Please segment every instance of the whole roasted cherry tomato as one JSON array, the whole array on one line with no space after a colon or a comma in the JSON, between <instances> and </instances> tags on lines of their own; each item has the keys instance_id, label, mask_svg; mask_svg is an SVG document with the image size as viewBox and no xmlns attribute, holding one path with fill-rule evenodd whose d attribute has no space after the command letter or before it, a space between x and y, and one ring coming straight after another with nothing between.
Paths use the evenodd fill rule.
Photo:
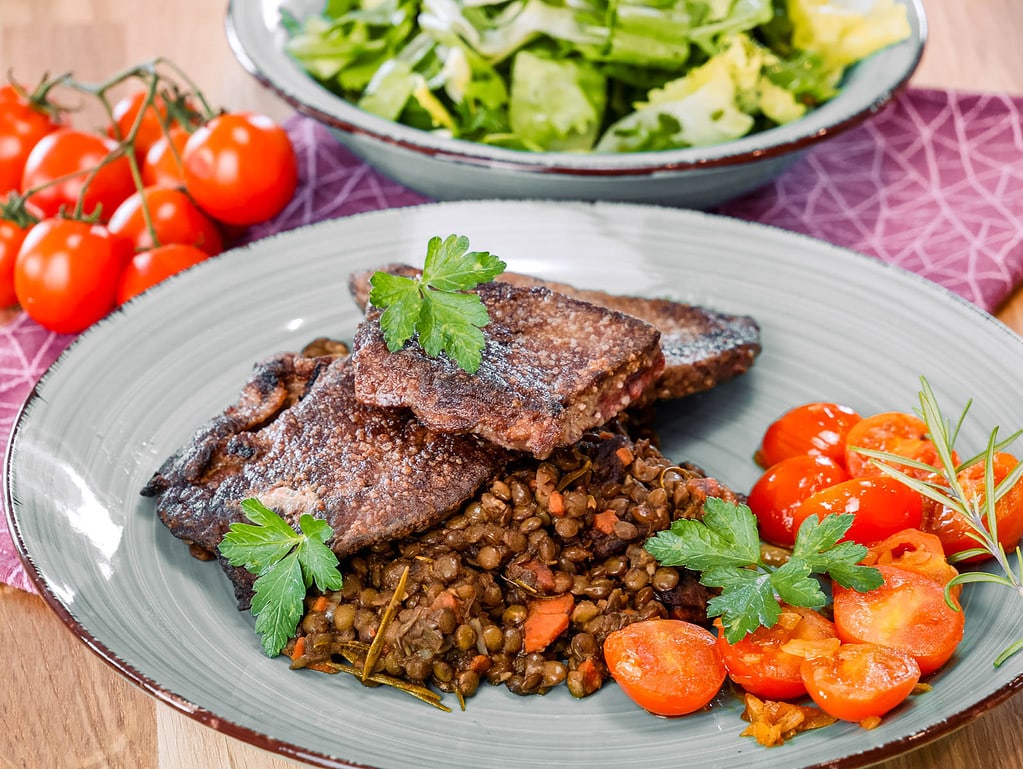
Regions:
<instances>
[{"instance_id":1,"label":"whole roasted cherry tomato","mask_svg":"<svg viewBox=\"0 0 1023 769\"><path fill-rule=\"evenodd\" d=\"M839 644L834 625L815 610L785 605L778 621L770 628L761 626L735 644L730 644L725 638L720 619L715 622L718 630L717 647L723 663L731 680L756 696L767 699L791 699L803 696L807 693L800 671L804 655L795 652L812 649L814 653Z\"/></svg>"},{"instance_id":2,"label":"whole roasted cherry tomato","mask_svg":"<svg viewBox=\"0 0 1023 769\"><path fill-rule=\"evenodd\" d=\"M12 190L21 190L22 177L26 161L32 149L42 138L58 129L61 125L51 114L37 108L12 85L7 84L0 89L0 197Z\"/></svg>"},{"instance_id":3,"label":"whole roasted cherry tomato","mask_svg":"<svg viewBox=\"0 0 1023 769\"><path fill-rule=\"evenodd\" d=\"M807 454L799 454L780 461L769 468L754 485L748 496L747 504L757 518L760 535L767 542L784 547L792 547L798 527L793 516L802 502L822 490L848 479L848 474L835 460L826 456L814 456Z\"/></svg>"},{"instance_id":4,"label":"whole roasted cherry tomato","mask_svg":"<svg viewBox=\"0 0 1023 769\"><path fill-rule=\"evenodd\" d=\"M845 439L849 429L862 418L850 407L831 402L811 402L791 409L767 428L755 457L758 463L765 469L791 456L806 454L826 456L840 463L844 463Z\"/></svg>"},{"instance_id":5,"label":"whole roasted cherry tomato","mask_svg":"<svg viewBox=\"0 0 1023 769\"><path fill-rule=\"evenodd\" d=\"M50 218L40 222L31 229L21 247L15 264L14 287L19 304L33 320L58 333L77 333L103 317L113 308L116 288L125 260L125 248L122 241L109 233L105 227L76 220Z\"/></svg>"},{"instance_id":6,"label":"whole roasted cherry tomato","mask_svg":"<svg viewBox=\"0 0 1023 769\"><path fill-rule=\"evenodd\" d=\"M819 518L832 514L852 513L855 517L844 538L865 545L870 545L903 529L919 527L922 517L922 497L900 481L888 476L862 478L852 478L821 490L804 500L792 514L793 523L797 531L805 519L815 514Z\"/></svg>"},{"instance_id":7,"label":"whole roasted cherry tomato","mask_svg":"<svg viewBox=\"0 0 1023 769\"><path fill-rule=\"evenodd\" d=\"M149 224L155 232L158 246L175 243L195 246L212 256L223 251L222 237L215 223L195 205L188 195L180 189L159 186L147 188L130 196L115 211L108 224L108 228L113 234L130 240L135 251L146 251L155 246ZM150 220L147 224L143 201L148 209Z\"/></svg>"},{"instance_id":8,"label":"whole roasted cherry tomato","mask_svg":"<svg viewBox=\"0 0 1023 769\"><path fill-rule=\"evenodd\" d=\"M948 507L929 502L926 506L922 529L936 535L941 542L947 556L951 556L979 546L977 541L970 536L973 527L960 513ZM995 504L995 516L999 545L1008 552L1013 551L1023 536L1023 478L1014 484ZM969 504L978 504L983 512L985 496L984 463L976 463L958 472L957 479ZM994 455L993 470L994 481L997 486L1017 466L1018 460L1011 454L1000 452ZM963 560L967 562L977 562L987 559L988 555L980 555ZM987 529L986 519L983 524Z\"/></svg>"},{"instance_id":9,"label":"whole roasted cherry tomato","mask_svg":"<svg viewBox=\"0 0 1023 769\"><path fill-rule=\"evenodd\" d=\"M297 158L286 131L268 117L249 113L229 113L216 117L195 131L187 141L183 159L186 188L202 209L219 221L235 225L249 225L264 221L279 213L292 197L297 185Z\"/></svg>"},{"instance_id":10,"label":"whole roasted cherry tomato","mask_svg":"<svg viewBox=\"0 0 1023 769\"><path fill-rule=\"evenodd\" d=\"M902 651L875 644L842 644L832 653L809 657L802 663L801 673L808 692L816 704L826 713L836 718L856 723L886 714L902 702L911 694L921 675L920 668L911 656Z\"/></svg>"},{"instance_id":11,"label":"whole roasted cherry tomato","mask_svg":"<svg viewBox=\"0 0 1023 769\"><path fill-rule=\"evenodd\" d=\"M117 288L116 303L120 305L167 278L192 266L208 258L207 253L193 246L181 244L169 244L135 254L124 270Z\"/></svg>"},{"instance_id":12,"label":"whole roasted cherry tomato","mask_svg":"<svg viewBox=\"0 0 1023 769\"><path fill-rule=\"evenodd\" d=\"M101 206L100 221L106 221L123 201L136 190L128 158L124 156L108 157L117 147L116 143L106 137L74 129L61 129L46 136L35 146L27 159L22 180L22 191L41 187L29 196L29 202L40 209L45 217L56 216L62 207L71 212L75 207L80 193L85 189L82 213L89 217ZM93 176L92 172L102 163L102 167Z\"/></svg>"},{"instance_id":13,"label":"whole roasted cherry tomato","mask_svg":"<svg viewBox=\"0 0 1023 769\"><path fill-rule=\"evenodd\" d=\"M156 94L148 105L148 91L138 91L119 100L112 108L114 124L106 130L109 137L118 141L125 139L130 133L139 117L140 110L145 106L134 141L135 155L141 163L150 147L164 134L164 124L169 122L167 107L162 97Z\"/></svg>"},{"instance_id":14,"label":"whole roasted cherry tomato","mask_svg":"<svg viewBox=\"0 0 1023 769\"><path fill-rule=\"evenodd\" d=\"M22 227L9 219L0 219L0 309L17 304L17 298L14 288L14 278L16 258L23 242L27 235L30 227Z\"/></svg>"},{"instance_id":15,"label":"whole roasted cherry tomato","mask_svg":"<svg viewBox=\"0 0 1023 769\"><path fill-rule=\"evenodd\" d=\"M184 187L185 183L182 161L185 146L190 135L186 129L180 126L172 126L168 134L159 137L150 147L142 163L141 170L144 186L153 186Z\"/></svg>"},{"instance_id":16,"label":"whole roasted cherry tomato","mask_svg":"<svg viewBox=\"0 0 1023 769\"><path fill-rule=\"evenodd\" d=\"M874 643L903 650L915 659L923 676L935 671L951 658L963 636L964 614L955 598L951 596L952 606L947 603L943 586L930 577L892 565L879 564L874 567L881 572L884 582L880 587L863 593L835 584L833 588L833 609L835 626L839 637L846 643Z\"/></svg>"}]
</instances>

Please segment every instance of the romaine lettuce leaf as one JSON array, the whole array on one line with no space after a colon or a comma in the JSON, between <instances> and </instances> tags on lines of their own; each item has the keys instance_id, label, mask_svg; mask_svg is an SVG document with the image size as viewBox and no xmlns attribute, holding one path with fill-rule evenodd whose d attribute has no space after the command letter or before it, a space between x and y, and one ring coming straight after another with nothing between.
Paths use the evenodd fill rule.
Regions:
<instances>
[{"instance_id":1,"label":"romaine lettuce leaf","mask_svg":"<svg viewBox=\"0 0 1023 769\"><path fill-rule=\"evenodd\" d=\"M512 131L524 144L537 150L572 151L588 150L592 148L602 124L607 92L604 76L582 59L553 59L523 50L515 55L512 70L509 115Z\"/></svg>"}]
</instances>

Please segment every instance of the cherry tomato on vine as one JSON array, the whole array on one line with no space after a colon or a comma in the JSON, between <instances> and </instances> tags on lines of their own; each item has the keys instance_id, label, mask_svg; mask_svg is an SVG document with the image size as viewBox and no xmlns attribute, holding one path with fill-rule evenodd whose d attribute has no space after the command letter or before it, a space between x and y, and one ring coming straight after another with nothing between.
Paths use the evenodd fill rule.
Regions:
<instances>
[{"instance_id":1,"label":"cherry tomato on vine","mask_svg":"<svg viewBox=\"0 0 1023 769\"><path fill-rule=\"evenodd\" d=\"M0 309L17 304L17 298L14 288L14 278L16 258L23 242L31 227L22 227L9 219L0 219Z\"/></svg>"},{"instance_id":2,"label":"cherry tomato on vine","mask_svg":"<svg viewBox=\"0 0 1023 769\"><path fill-rule=\"evenodd\" d=\"M150 103L146 103L149 95L147 91L138 91L119 100L112 108L114 124L108 127L107 134L110 138L119 141L125 139L131 131L143 107L145 108L135 136L134 145L136 156L141 163L150 147L164 134L163 124L169 122L167 106L162 97L156 94Z\"/></svg>"},{"instance_id":3,"label":"cherry tomato on vine","mask_svg":"<svg viewBox=\"0 0 1023 769\"><path fill-rule=\"evenodd\" d=\"M874 643L899 649L912 655L924 676L938 669L951 658L963 636L964 614L955 598L950 596L953 606L946 603L944 587L930 577L892 565L879 564L874 567L881 572L884 582L880 587L863 593L835 584L833 588L833 609L835 626L839 637L846 643Z\"/></svg>"},{"instance_id":4,"label":"cherry tomato on vine","mask_svg":"<svg viewBox=\"0 0 1023 769\"><path fill-rule=\"evenodd\" d=\"M11 190L21 190L22 178L25 165L31 151L40 140L60 128L60 123L54 120L53 116L35 107L16 90L13 85L0 86L0 196Z\"/></svg>"},{"instance_id":5,"label":"cherry tomato on vine","mask_svg":"<svg viewBox=\"0 0 1023 769\"><path fill-rule=\"evenodd\" d=\"M747 504L756 517L761 537L768 542L784 547L792 547L798 526L794 518L795 512L803 501L820 491L848 479L845 469L830 457L800 454L785 459L771 466L752 487L747 499Z\"/></svg>"},{"instance_id":6,"label":"cherry tomato on vine","mask_svg":"<svg viewBox=\"0 0 1023 769\"><path fill-rule=\"evenodd\" d=\"M125 268L118 283L115 302L120 305L167 278L205 260L209 255L205 252L192 246L181 244L169 244L135 254Z\"/></svg>"},{"instance_id":7,"label":"cherry tomato on vine","mask_svg":"<svg viewBox=\"0 0 1023 769\"><path fill-rule=\"evenodd\" d=\"M853 478L823 489L804 500L792 514L793 523L797 531L804 520L812 515L820 517L831 514L853 513L855 517L844 538L868 546L903 529L919 527L922 519L922 498L919 494L898 480L888 476Z\"/></svg>"},{"instance_id":8,"label":"cherry tomato on vine","mask_svg":"<svg viewBox=\"0 0 1023 769\"><path fill-rule=\"evenodd\" d=\"M977 541L968 535L974 529L961 513L936 503L927 502L922 529L939 537L946 555L951 556L963 551L979 547ZM995 504L995 517L999 543L1005 551L1012 552L1023 537L1023 478L1014 484ZM980 510L984 510L983 502L985 495L984 463L976 463L958 472L957 479L968 502L981 504ZM994 454L993 469L994 481L996 485L1009 475L1019 462L1013 455L1003 452L998 452ZM964 560L964 562L979 562L991 556L979 555Z\"/></svg>"},{"instance_id":9,"label":"cherry tomato on vine","mask_svg":"<svg viewBox=\"0 0 1023 769\"><path fill-rule=\"evenodd\" d=\"M108 229L114 234L130 241L135 251L144 251L153 248L155 244L145 217L144 200L149 212L150 221L159 245L166 245L174 243L195 246L210 255L215 255L223 250L222 238L216 224L198 208L185 192L180 189L156 186L147 188L130 196L115 211L108 224Z\"/></svg>"},{"instance_id":10,"label":"cherry tomato on vine","mask_svg":"<svg viewBox=\"0 0 1023 769\"><path fill-rule=\"evenodd\" d=\"M77 333L103 317L113 308L117 283L126 258L126 249L122 241L109 233L103 226L70 219L50 218L37 223L28 234L20 249L15 266L14 284L18 302L31 318L45 327L60 333Z\"/></svg>"},{"instance_id":11,"label":"cherry tomato on vine","mask_svg":"<svg viewBox=\"0 0 1023 769\"><path fill-rule=\"evenodd\" d=\"M264 221L279 213L292 197L297 186L297 158L286 131L268 117L249 113L228 113L216 117L195 131L187 141L183 159L186 188L202 209L219 221L235 225L249 225Z\"/></svg>"},{"instance_id":12,"label":"cherry tomato on vine","mask_svg":"<svg viewBox=\"0 0 1023 769\"><path fill-rule=\"evenodd\" d=\"M160 137L149 147L141 166L143 182L145 186L155 186L184 187L185 183L181 158L183 157L185 146L190 135L186 129L180 126L173 126L168 134Z\"/></svg>"},{"instance_id":13,"label":"cherry tomato on vine","mask_svg":"<svg viewBox=\"0 0 1023 769\"><path fill-rule=\"evenodd\" d=\"M758 697L775 700L801 697L807 693L800 671L804 655L793 653L801 648L812 648L815 652L839 644L833 623L814 610L785 605L779 620L770 628L761 626L735 644L730 644L725 638L720 620L714 621L718 630L717 647L723 663L732 681Z\"/></svg>"},{"instance_id":14,"label":"cherry tomato on vine","mask_svg":"<svg viewBox=\"0 0 1023 769\"><path fill-rule=\"evenodd\" d=\"M29 196L28 200L48 217L56 216L63 206L68 212L74 210L79 196L88 181L82 213L87 216L92 215L98 206L102 206L100 220L105 222L126 198L136 191L128 158L123 155L108 159L117 144L108 138L76 129L61 129L46 136L34 147L27 160L22 180L22 191L46 185ZM91 173L101 163L105 164L90 178Z\"/></svg>"},{"instance_id":15,"label":"cherry tomato on vine","mask_svg":"<svg viewBox=\"0 0 1023 769\"><path fill-rule=\"evenodd\" d=\"M910 655L900 651L875 644L843 644L832 653L807 658L801 665L801 674L809 694L814 701L825 713L842 720L858 723L869 718L882 716L904 701L912 692L921 675L920 668Z\"/></svg>"},{"instance_id":16,"label":"cherry tomato on vine","mask_svg":"<svg viewBox=\"0 0 1023 769\"><path fill-rule=\"evenodd\" d=\"M862 418L852 408L837 403L820 401L803 404L790 410L768 426L755 457L757 463L766 468L784 459L801 454L821 455L829 457L840 463L844 463L845 438L850 428Z\"/></svg>"}]
</instances>

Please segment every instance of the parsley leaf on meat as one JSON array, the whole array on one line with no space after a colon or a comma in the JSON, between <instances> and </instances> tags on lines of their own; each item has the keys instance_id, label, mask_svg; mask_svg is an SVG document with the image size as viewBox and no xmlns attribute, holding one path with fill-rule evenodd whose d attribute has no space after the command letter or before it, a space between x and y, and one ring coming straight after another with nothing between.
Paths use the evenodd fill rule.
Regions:
<instances>
[{"instance_id":1,"label":"parsley leaf on meat","mask_svg":"<svg viewBox=\"0 0 1023 769\"><path fill-rule=\"evenodd\" d=\"M491 321L489 315L478 295L467 292L478 285L492 280L507 267L503 261L488 252L470 251L468 237L451 234L445 240L435 236L429 240L422 276L414 278L379 272L372 275L370 300L373 305L384 310L380 322L388 349L392 352L400 350L413 335L418 334L420 344L428 356L435 357L444 352L467 373L474 374L480 366L485 342L481 329Z\"/></svg>"},{"instance_id":2,"label":"parsley leaf on meat","mask_svg":"<svg viewBox=\"0 0 1023 769\"><path fill-rule=\"evenodd\" d=\"M821 521L812 516L800 526L790 560L778 567L767 566L761 559L759 537L755 517L747 506L734 504L717 498L707 498L702 520L684 519L674 522L669 530L658 532L644 546L664 566L680 566L701 572L701 583L722 591L708 603L708 615L721 617L727 641L735 643L760 626L772 627L781 615L781 602L817 610L826 604L826 597L814 574L827 575L840 584L861 591L877 588L882 582L880 571L857 564L867 552L865 546L841 540L854 518L849 514L827 516Z\"/></svg>"},{"instance_id":3,"label":"parsley leaf on meat","mask_svg":"<svg viewBox=\"0 0 1023 769\"><path fill-rule=\"evenodd\" d=\"M332 532L328 523L305 513L299 519L300 532L296 532L284 519L254 498L241 501L241 507L252 524L233 522L218 549L233 566L241 566L257 576L250 610L256 618L255 628L262 638L262 647L267 656L276 656L294 634L303 612L303 601L309 587L314 584L322 591L341 589L342 583L337 557L325 544Z\"/></svg>"}]
</instances>

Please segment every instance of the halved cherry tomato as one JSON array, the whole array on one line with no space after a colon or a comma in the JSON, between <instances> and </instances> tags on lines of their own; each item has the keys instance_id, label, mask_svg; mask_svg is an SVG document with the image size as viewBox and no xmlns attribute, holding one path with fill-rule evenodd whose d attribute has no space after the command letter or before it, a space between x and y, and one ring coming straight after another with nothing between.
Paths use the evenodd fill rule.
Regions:
<instances>
[{"instance_id":1,"label":"halved cherry tomato","mask_svg":"<svg viewBox=\"0 0 1023 769\"><path fill-rule=\"evenodd\" d=\"M761 626L735 644L730 644L725 638L720 620L714 621L718 631L717 644L719 654L731 680L753 694L766 699L792 699L806 695L806 688L800 673L800 667L805 655L786 651L786 647L808 646L814 648L814 654L820 648L827 648L821 641L834 641L834 646L838 645L837 635L833 624L815 610L785 605L777 623L769 628Z\"/></svg>"},{"instance_id":2,"label":"halved cherry tomato","mask_svg":"<svg viewBox=\"0 0 1023 769\"><path fill-rule=\"evenodd\" d=\"M818 491L800 504L791 514L796 532L806 518L815 515L819 518L832 514L852 513L855 517L844 538L867 546L903 529L919 527L922 517L922 500L920 495L898 480L888 476L853 478Z\"/></svg>"},{"instance_id":3,"label":"halved cherry tomato","mask_svg":"<svg viewBox=\"0 0 1023 769\"><path fill-rule=\"evenodd\" d=\"M832 653L807 658L802 664L801 673L808 692L816 704L826 713L842 720L859 723L869 718L882 716L904 701L912 692L921 675L920 668L911 656L899 650L875 644L857 644L844 644Z\"/></svg>"},{"instance_id":4,"label":"halved cherry tomato","mask_svg":"<svg viewBox=\"0 0 1023 769\"><path fill-rule=\"evenodd\" d=\"M185 187L184 173L181 159L190 134L185 128L178 125L172 127L169 133L160 137L149 147L141 166L143 182L145 186Z\"/></svg>"},{"instance_id":5,"label":"halved cherry tomato","mask_svg":"<svg viewBox=\"0 0 1023 769\"><path fill-rule=\"evenodd\" d=\"M202 209L219 221L235 225L249 225L268 220L282 210L292 197L297 186L297 158L286 131L269 117L247 113L228 113L216 117L195 131L186 143L183 159L186 188Z\"/></svg>"},{"instance_id":6,"label":"halved cherry tomato","mask_svg":"<svg viewBox=\"0 0 1023 769\"><path fill-rule=\"evenodd\" d=\"M848 479L848 475L842 466L830 457L801 454L783 460L771 466L756 482L748 495L747 504L757 518L759 531L762 538L770 543L784 547L793 546L798 525L794 523L794 514L802 502L822 490Z\"/></svg>"},{"instance_id":7,"label":"halved cherry tomato","mask_svg":"<svg viewBox=\"0 0 1023 769\"><path fill-rule=\"evenodd\" d=\"M61 124L50 114L37 108L12 85L8 84L0 88L0 197L12 190L20 191L23 172L27 158L35 145L45 136L57 130Z\"/></svg>"},{"instance_id":8,"label":"halved cherry tomato","mask_svg":"<svg viewBox=\"0 0 1023 769\"><path fill-rule=\"evenodd\" d=\"M176 243L194 246L213 256L223 250L222 238L216 224L198 208L185 192L179 189L159 186L147 188L130 196L115 211L108 224L109 230L114 234L129 240L136 251L145 251L154 247L152 234L146 221L143 200L147 205L151 223L159 245Z\"/></svg>"},{"instance_id":9,"label":"halved cherry tomato","mask_svg":"<svg viewBox=\"0 0 1023 769\"><path fill-rule=\"evenodd\" d=\"M974 529L961 514L947 507L929 502L925 508L925 516L921 528L934 534L940 539L946 554L950 557L963 551L978 547L978 543L968 535ZM1023 535L1023 478L996 501L995 513L999 545L1008 552L1014 550ZM982 504L985 497L984 465L981 461L963 469L956 477L968 501ZM994 454L993 470L994 480L996 485L1009 474L1019 462L1013 455L1003 452ZM963 562L975 562L984 560L989 556L975 556Z\"/></svg>"},{"instance_id":10,"label":"halved cherry tomato","mask_svg":"<svg viewBox=\"0 0 1023 769\"><path fill-rule=\"evenodd\" d=\"M135 254L124 270L117 287L116 303L120 305L154 285L173 275L206 259L209 255L205 252L192 246L181 244L169 244Z\"/></svg>"},{"instance_id":11,"label":"halved cherry tomato","mask_svg":"<svg viewBox=\"0 0 1023 769\"><path fill-rule=\"evenodd\" d=\"M802 454L826 456L840 463L844 463L844 451L846 434L853 425L860 421L861 417L851 408L837 403L820 401L804 404L791 409L767 428L755 456L756 462L766 469L791 456Z\"/></svg>"},{"instance_id":12,"label":"halved cherry tomato","mask_svg":"<svg viewBox=\"0 0 1023 769\"><path fill-rule=\"evenodd\" d=\"M853 449L861 448L890 453L936 466L938 462L938 455L933 443L927 436L927 425L915 415L901 412L884 412L865 417L850 429L846 437L845 464L851 478L884 475L883 471L876 466L870 458ZM898 469L914 477L929 477L932 473L896 464Z\"/></svg>"},{"instance_id":13,"label":"halved cherry tomato","mask_svg":"<svg viewBox=\"0 0 1023 769\"><path fill-rule=\"evenodd\" d=\"M720 689L727 674L718 654L714 635L704 628L681 620L654 619L635 622L609 634L605 640L603 647L605 661L612 676L630 698L647 711L664 716L677 716L691 713L707 705Z\"/></svg>"},{"instance_id":14,"label":"halved cherry tomato","mask_svg":"<svg viewBox=\"0 0 1023 769\"><path fill-rule=\"evenodd\" d=\"M946 603L944 587L930 577L892 565L879 564L874 567L881 572L884 582L880 587L863 593L835 584L833 590L833 609L835 626L839 637L846 643L874 643L903 650L916 660L923 676L938 669L950 659L963 636L964 616L955 597L951 598L955 608Z\"/></svg>"},{"instance_id":15,"label":"halved cherry tomato","mask_svg":"<svg viewBox=\"0 0 1023 769\"><path fill-rule=\"evenodd\" d=\"M14 279L16 258L23 242L28 234L30 227L23 228L11 220L5 219L0 219L0 309L17 304L17 298L14 288Z\"/></svg>"},{"instance_id":16,"label":"halved cherry tomato","mask_svg":"<svg viewBox=\"0 0 1023 769\"><path fill-rule=\"evenodd\" d=\"M102 207L100 219L105 222L123 201L136 191L128 158L122 155L108 160L108 156L117 148L116 143L106 137L74 129L61 129L46 136L34 146L26 162L21 184L23 193L38 187L42 188L29 196L29 202L40 209L45 217L56 216L62 207L70 211L74 209L80 193L88 182L84 195L83 214L91 216L98 206ZM91 177L92 172L102 162L103 166Z\"/></svg>"},{"instance_id":17,"label":"halved cherry tomato","mask_svg":"<svg viewBox=\"0 0 1023 769\"><path fill-rule=\"evenodd\" d=\"M77 333L103 317L113 308L117 283L125 261L125 248L122 241L109 233L104 227L75 220L51 217L35 225L24 240L16 260L14 282L18 302L31 318L45 327L60 333Z\"/></svg>"},{"instance_id":18,"label":"halved cherry tomato","mask_svg":"<svg viewBox=\"0 0 1023 769\"><path fill-rule=\"evenodd\" d=\"M937 536L914 528L909 528L896 533L870 546L867 554L860 562L864 566L892 565L930 577L943 587L960 572L947 561L941 541ZM956 586L953 590L953 594L958 596L962 586Z\"/></svg>"}]
</instances>

